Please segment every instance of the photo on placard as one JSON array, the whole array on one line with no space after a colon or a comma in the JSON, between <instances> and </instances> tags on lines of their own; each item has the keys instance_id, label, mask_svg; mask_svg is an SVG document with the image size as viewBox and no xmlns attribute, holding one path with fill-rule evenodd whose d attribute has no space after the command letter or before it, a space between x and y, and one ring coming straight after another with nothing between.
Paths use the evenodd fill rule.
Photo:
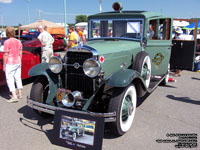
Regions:
<instances>
[{"instance_id":1,"label":"photo on placard","mask_svg":"<svg viewBox=\"0 0 200 150\"><path fill-rule=\"evenodd\" d=\"M99 117L93 117L89 115L85 114L80 114L62 111L57 111L55 115L54 122L54 132L56 137L55 140L55 144L58 145L74 149L101 149L104 130L104 119Z\"/></svg>"},{"instance_id":2,"label":"photo on placard","mask_svg":"<svg viewBox=\"0 0 200 150\"><path fill-rule=\"evenodd\" d=\"M94 121L86 120L84 119L74 118L63 115L61 119L60 137L60 138L64 139L68 139L69 140L90 145L93 145L94 143L94 136L95 126L96 122Z\"/></svg>"}]
</instances>

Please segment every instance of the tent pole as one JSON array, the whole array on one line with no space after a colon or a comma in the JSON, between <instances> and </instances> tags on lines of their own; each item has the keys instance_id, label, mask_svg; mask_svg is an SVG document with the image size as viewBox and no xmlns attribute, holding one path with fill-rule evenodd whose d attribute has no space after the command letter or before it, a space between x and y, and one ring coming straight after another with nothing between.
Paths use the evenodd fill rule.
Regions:
<instances>
[{"instance_id":1,"label":"tent pole","mask_svg":"<svg viewBox=\"0 0 200 150\"><path fill-rule=\"evenodd\" d=\"M64 20L65 32L66 36L68 33L68 28L66 24L66 0L64 0Z\"/></svg>"}]
</instances>

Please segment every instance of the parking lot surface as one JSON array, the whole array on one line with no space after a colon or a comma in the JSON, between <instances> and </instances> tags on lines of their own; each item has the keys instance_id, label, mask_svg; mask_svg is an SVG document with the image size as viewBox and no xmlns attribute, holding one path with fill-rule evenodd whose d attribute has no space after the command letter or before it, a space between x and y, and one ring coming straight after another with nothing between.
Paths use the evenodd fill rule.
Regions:
<instances>
[{"instance_id":1,"label":"parking lot surface","mask_svg":"<svg viewBox=\"0 0 200 150\"><path fill-rule=\"evenodd\" d=\"M116 137L106 132L104 134L102 149L105 150L147 150L158 150L187 149L185 148L174 148L177 143L175 140L192 135L193 139L197 136L197 141L198 147L192 149L200 149L200 93L200 73L187 71L183 71L181 77L175 77L176 82L171 82L166 86L158 86L153 93L147 96L147 98L139 102L137 107L135 119L131 128L126 134L120 137ZM9 93L7 87L5 86L0 87L0 149L3 150L45 150L63 150L65 148L51 144L55 136L53 133L53 117L45 119L39 116L30 108L26 106L26 97L29 96L33 79L23 80L24 87L23 92L23 99L16 103L11 104L5 102L9 97Z\"/></svg>"}]
</instances>

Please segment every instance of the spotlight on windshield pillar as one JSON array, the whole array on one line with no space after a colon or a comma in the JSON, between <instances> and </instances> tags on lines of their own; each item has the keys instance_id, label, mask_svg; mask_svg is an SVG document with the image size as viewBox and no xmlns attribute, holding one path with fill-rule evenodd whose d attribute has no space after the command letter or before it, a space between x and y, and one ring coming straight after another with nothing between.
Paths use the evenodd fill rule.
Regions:
<instances>
[{"instance_id":1,"label":"spotlight on windshield pillar","mask_svg":"<svg viewBox=\"0 0 200 150\"><path fill-rule=\"evenodd\" d=\"M112 8L116 11L121 11L123 7L121 3L117 2L115 2L114 4L113 2Z\"/></svg>"}]
</instances>

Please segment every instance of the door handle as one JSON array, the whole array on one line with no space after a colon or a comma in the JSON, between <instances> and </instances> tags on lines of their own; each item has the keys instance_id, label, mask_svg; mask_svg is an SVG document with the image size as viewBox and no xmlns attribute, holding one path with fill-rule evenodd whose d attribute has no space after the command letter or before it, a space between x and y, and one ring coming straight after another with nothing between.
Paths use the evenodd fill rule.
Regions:
<instances>
[{"instance_id":1,"label":"door handle","mask_svg":"<svg viewBox=\"0 0 200 150\"><path fill-rule=\"evenodd\" d=\"M181 48L183 48L183 42L181 42Z\"/></svg>"}]
</instances>

